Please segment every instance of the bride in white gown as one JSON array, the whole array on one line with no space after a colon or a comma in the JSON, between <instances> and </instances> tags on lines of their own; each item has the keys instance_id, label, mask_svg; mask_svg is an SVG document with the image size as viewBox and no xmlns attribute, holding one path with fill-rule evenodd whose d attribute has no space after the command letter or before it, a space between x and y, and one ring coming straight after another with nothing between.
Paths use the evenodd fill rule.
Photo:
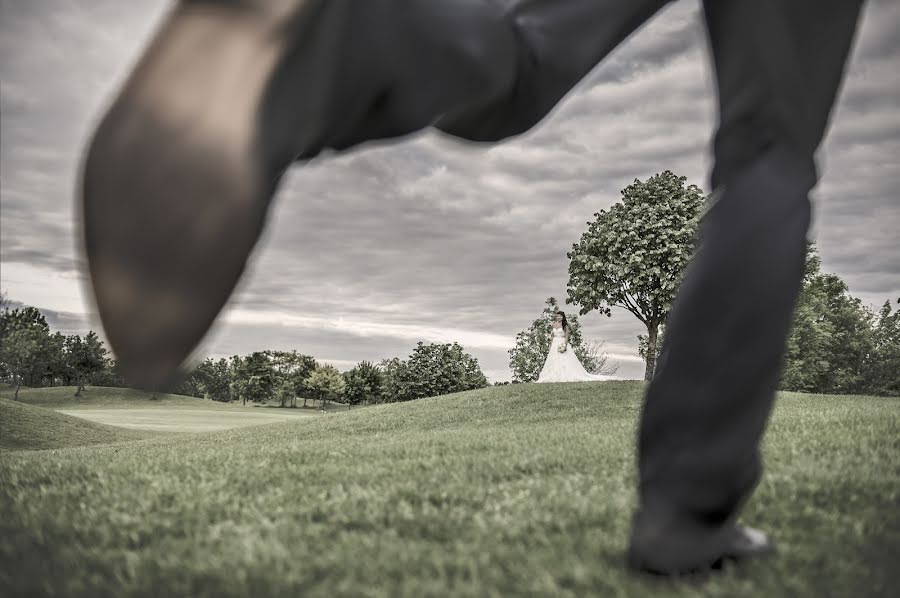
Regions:
<instances>
[{"instance_id":1,"label":"bride in white gown","mask_svg":"<svg viewBox=\"0 0 900 598\"><path fill-rule=\"evenodd\" d=\"M569 331L564 312L558 310L551 328L552 338L547 358L537 380L538 383L555 382L570 382L611 380L615 377L588 373L569 344Z\"/></svg>"}]
</instances>

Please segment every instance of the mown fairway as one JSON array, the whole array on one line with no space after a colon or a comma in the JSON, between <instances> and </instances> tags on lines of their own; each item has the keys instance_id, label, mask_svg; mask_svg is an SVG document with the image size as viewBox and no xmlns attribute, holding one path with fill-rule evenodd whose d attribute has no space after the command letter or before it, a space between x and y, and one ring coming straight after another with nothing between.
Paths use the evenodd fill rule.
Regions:
<instances>
[{"instance_id":1,"label":"mown fairway","mask_svg":"<svg viewBox=\"0 0 900 598\"><path fill-rule=\"evenodd\" d=\"M634 433L642 395L640 383L615 382L568 385L514 385L437 398L203 434L167 434L130 442L57 450L0 452L0 595L51 594L74 596L509 596L889 596L900 582L895 562L900 546L900 400L885 398L785 395L779 403L764 448L768 470L743 519L771 531L781 551L767 561L728 570L703 582L665 583L633 576L622 568L634 496Z\"/></svg>"},{"instance_id":2,"label":"mown fairway","mask_svg":"<svg viewBox=\"0 0 900 598\"><path fill-rule=\"evenodd\" d=\"M127 429L148 432L167 432L186 433L207 432L246 426L282 422L305 416L322 416L321 412L315 409L285 409L217 403L213 401L178 395L154 394L128 389L98 387L85 390L80 397L73 397L73 387L21 389L18 403L46 407L58 413L77 417L89 421ZM0 388L0 398L13 399L14 392L10 387ZM340 411L347 408L332 404L331 412ZM79 446L65 441L61 446ZM54 446L35 446L32 448L57 448ZM0 433L0 447L5 446Z\"/></svg>"},{"instance_id":3,"label":"mown fairway","mask_svg":"<svg viewBox=\"0 0 900 598\"><path fill-rule=\"evenodd\" d=\"M84 409L58 410L58 412L80 417L94 422L134 429L163 431L168 432L207 432L251 425L256 425L279 422L292 419L294 415L276 412L260 413L263 409L258 409L254 412L183 408L179 409L153 408L125 409Z\"/></svg>"},{"instance_id":4,"label":"mown fairway","mask_svg":"<svg viewBox=\"0 0 900 598\"><path fill-rule=\"evenodd\" d=\"M129 441L152 437L154 433L147 431L132 430L100 424L22 403L11 401L0 397L0 449L54 449Z\"/></svg>"}]
</instances>

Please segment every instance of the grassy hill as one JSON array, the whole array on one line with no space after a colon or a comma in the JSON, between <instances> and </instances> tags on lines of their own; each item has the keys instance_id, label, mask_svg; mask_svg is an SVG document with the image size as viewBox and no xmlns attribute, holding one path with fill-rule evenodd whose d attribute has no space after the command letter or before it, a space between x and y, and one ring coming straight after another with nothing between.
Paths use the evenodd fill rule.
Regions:
<instances>
[{"instance_id":1,"label":"grassy hill","mask_svg":"<svg viewBox=\"0 0 900 598\"><path fill-rule=\"evenodd\" d=\"M514 385L277 424L195 435L164 436L134 444L67 449L53 453L2 453L0 461L0 595L55 594L74 596L610 596L890 596L900 581L894 561L900 547L898 440L900 402L896 399L785 394L779 403L763 449L768 471L745 512L745 521L771 531L781 551L767 561L730 569L703 582L672 584L630 575L622 567L634 498L634 438L642 390L640 382L570 384Z\"/></svg>"},{"instance_id":2,"label":"grassy hill","mask_svg":"<svg viewBox=\"0 0 900 598\"><path fill-rule=\"evenodd\" d=\"M50 408L76 408L80 406L103 407L133 406L142 404L155 406L164 405L171 407L180 406L196 406L206 404L223 405L210 400L180 395L148 392L125 388L101 387L89 387L78 397L73 396L76 389L73 385L56 387L20 388L18 402ZM0 384L0 397L12 400L15 393L14 387L6 384Z\"/></svg>"},{"instance_id":3,"label":"grassy hill","mask_svg":"<svg viewBox=\"0 0 900 598\"><path fill-rule=\"evenodd\" d=\"M225 403L190 396L161 393L154 393L121 387L89 387L78 397L74 396L76 386L60 386L58 387L22 387L19 392L18 402L56 409L70 410L83 407L94 409L154 407L204 409L244 409L248 408L259 409L276 408L277 404L267 405L249 403L245 406L239 402ZM15 395L15 387L0 382L0 397L12 400ZM339 403L329 402L327 412L339 412L347 410L347 406ZM310 400L308 408L301 411L320 411L315 401ZM285 413L296 413L300 410L300 402L297 410L292 409L280 410ZM352 409L362 408L358 406Z\"/></svg>"},{"instance_id":4,"label":"grassy hill","mask_svg":"<svg viewBox=\"0 0 900 598\"><path fill-rule=\"evenodd\" d=\"M135 440L152 437L153 433L126 429L100 424L39 407L0 398L0 449L56 449Z\"/></svg>"},{"instance_id":5,"label":"grassy hill","mask_svg":"<svg viewBox=\"0 0 900 598\"><path fill-rule=\"evenodd\" d=\"M322 414L314 409L281 409L258 405L243 406L239 403L224 403L181 395L148 393L124 388L90 387L75 399L73 386L49 388L24 388L20 390L17 404L39 406L57 413L112 426L114 430L129 429L161 433L196 433L284 421L297 417L314 417ZM54 447L69 446L65 429L30 435L33 424L23 425L23 433L17 442L16 448L46 449L54 434L59 434L56 444L50 443ZM0 386L0 398L14 396L14 388ZM330 406L329 412L347 410L344 406ZM80 436L72 436L72 441L81 444Z\"/></svg>"}]
</instances>

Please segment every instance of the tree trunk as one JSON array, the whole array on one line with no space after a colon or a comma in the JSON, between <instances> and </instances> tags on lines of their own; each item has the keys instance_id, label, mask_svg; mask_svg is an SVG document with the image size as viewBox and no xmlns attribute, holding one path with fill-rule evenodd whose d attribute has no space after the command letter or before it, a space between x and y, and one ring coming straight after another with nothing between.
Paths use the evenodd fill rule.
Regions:
<instances>
[{"instance_id":1,"label":"tree trunk","mask_svg":"<svg viewBox=\"0 0 900 598\"><path fill-rule=\"evenodd\" d=\"M18 402L18 398L19 390L21 386L21 380L17 380L16 391L15 389L14 400Z\"/></svg>"},{"instance_id":2,"label":"tree trunk","mask_svg":"<svg viewBox=\"0 0 900 598\"><path fill-rule=\"evenodd\" d=\"M76 391L74 395L75 397L79 397L81 393L82 386L81 383L81 379L80 375L76 375Z\"/></svg>"},{"instance_id":3,"label":"tree trunk","mask_svg":"<svg viewBox=\"0 0 900 598\"><path fill-rule=\"evenodd\" d=\"M651 325L648 325L648 339L646 359L645 380L649 382L652 378L655 370L656 360L656 350L658 334L658 324Z\"/></svg>"}]
</instances>

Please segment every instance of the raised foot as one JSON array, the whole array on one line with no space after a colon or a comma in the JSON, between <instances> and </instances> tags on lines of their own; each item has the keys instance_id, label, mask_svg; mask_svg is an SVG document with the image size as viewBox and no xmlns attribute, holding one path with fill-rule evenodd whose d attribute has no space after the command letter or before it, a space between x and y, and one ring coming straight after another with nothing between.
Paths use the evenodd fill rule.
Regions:
<instances>
[{"instance_id":1,"label":"raised foot","mask_svg":"<svg viewBox=\"0 0 900 598\"><path fill-rule=\"evenodd\" d=\"M104 328L123 375L135 386L154 389L171 381L188 355L204 336L232 292L261 233L269 203L285 164L273 164L260 137L260 114L270 80L283 51L281 43L262 22L220 6L181 5L171 14L101 123L91 143L84 166L81 195L85 246L95 298Z\"/></svg>"}]
</instances>

